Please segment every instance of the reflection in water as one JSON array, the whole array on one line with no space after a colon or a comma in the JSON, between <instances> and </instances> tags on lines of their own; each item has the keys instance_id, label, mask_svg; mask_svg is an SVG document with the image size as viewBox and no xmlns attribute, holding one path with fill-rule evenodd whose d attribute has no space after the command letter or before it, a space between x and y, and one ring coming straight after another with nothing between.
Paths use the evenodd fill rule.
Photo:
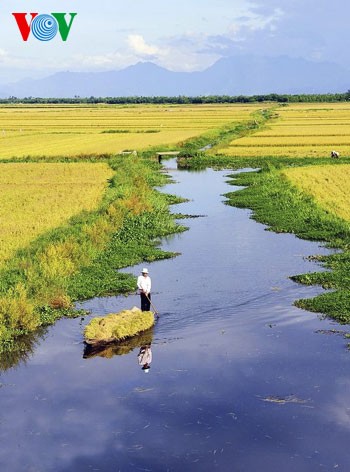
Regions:
<instances>
[{"instance_id":1,"label":"reflection in water","mask_svg":"<svg viewBox=\"0 0 350 472\"><path fill-rule=\"evenodd\" d=\"M125 355L137 348L139 348L145 345L151 345L153 338L153 328L146 331L139 335L123 341L116 343L112 343L101 345L96 346L88 345L85 346L83 357L84 359L88 359L96 356L110 359L115 356L120 356Z\"/></svg>"},{"instance_id":2,"label":"reflection in water","mask_svg":"<svg viewBox=\"0 0 350 472\"><path fill-rule=\"evenodd\" d=\"M40 328L33 333L17 338L15 344L11 350L11 351L0 354L0 372L3 372L11 368L16 366L21 363L26 363L34 354L35 350L39 344L44 338L47 332L48 328Z\"/></svg>"},{"instance_id":3,"label":"reflection in water","mask_svg":"<svg viewBox=\"0 0 350 472\"><path fill-rule=\"evenodd\" d=\"M152 354L151 345L150 344L146 345L142 345L138 354L138 362L141 367L142 365L142 370L146 373L148 373L150 369L150 365L152 361Z\"/></svg>"}]
</instances>

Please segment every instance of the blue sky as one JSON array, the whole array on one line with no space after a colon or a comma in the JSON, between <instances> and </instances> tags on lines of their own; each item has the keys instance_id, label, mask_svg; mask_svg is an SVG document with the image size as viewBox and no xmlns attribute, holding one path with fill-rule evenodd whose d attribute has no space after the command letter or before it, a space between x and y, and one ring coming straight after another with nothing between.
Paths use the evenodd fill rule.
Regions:
<instances>
[{"instance_id":1,"label":"blue sky","mask_svg":"<svg viewBox=\"0 0 350 472\"><path fill-rule=\"evenodd\" d=\"M349 37L348 19L350 11L350 4L345 0L326 1L322 0L257 0L253 2L245 0L179 0L175 2L161 0L135 0L127 2L118 0L3 0L0 9L0 83L15 81L24 77L38 77L45 76L60 70L83 71L93 71L119 69L138 62L149 60L169 69L185 71L201 70L209 66L222 57L239 54L253 54L263 56L287 55L293 57L302 57L316 61L331 61L350 68L348 49ZM50 42L41 42L31 36L27 43L23 41L11 12L77 12L68 41L63 43L58 35Z\"/></svg>"}]
</instances>

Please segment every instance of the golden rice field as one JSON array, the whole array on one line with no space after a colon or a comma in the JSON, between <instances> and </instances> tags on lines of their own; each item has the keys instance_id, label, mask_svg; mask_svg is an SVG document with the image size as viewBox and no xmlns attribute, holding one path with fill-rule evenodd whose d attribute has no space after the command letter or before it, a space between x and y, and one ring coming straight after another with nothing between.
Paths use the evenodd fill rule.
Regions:
<instances>
[{"instance_id":1,"label":"golden rice field","mask_svg":"<svg viewBox=\"0 0 350 472\"><path fill-rule=\"evenodd\" d=\"M84 210L92 210L99 205L107 185L107 180L113 175L113 171L104 163L1 163L0 168L0 193L1 197L0 216L0 265L17 250L26 246L33 240L45 231L60 226L73 216Z\"/></svg>"},{"instance_id":2,"label":"golden rice field","mask_svg":"<svg viewBox=\"0 0 350 472\"><path fill-rule=\"evenodd\" d=\"M249 120L252 113L262 107L258 105L221 105L206 105L98 105L45 105L36 105L0 106L0 158L7 159L14 157L39 156L73 156L83 154L119 153L124 150L140 150L159 145L173 145L190 138L231 123Z\"/></svg>"},{"instance_id":3,"label":"golden rice field","mask_svg":"<svg viewBox=\"0 0 350 472\"><path fill-rule=\"evenodd\" d=\"M218 151L221 155L261 157L267 156L278 157L328 157L333 149L338 151L341 156L350 156L350 103L320 104L308 103L290 105L276 109L278 117L270 122L267 128L259 132L233 141L228 145Z\"/></svg>"},{"instance_id":4,"label":"golden rice field","mask_svg":"<svg viewBox=\"0 0 350 472\"><path fill-rule=\"evenodd\" d=\"M291 182L306 193L312 196L321 207L332 213L350 222L350 166L345 164L343 165L330 165L293 168L281 171Z\"/></svg>"}]
</instances>

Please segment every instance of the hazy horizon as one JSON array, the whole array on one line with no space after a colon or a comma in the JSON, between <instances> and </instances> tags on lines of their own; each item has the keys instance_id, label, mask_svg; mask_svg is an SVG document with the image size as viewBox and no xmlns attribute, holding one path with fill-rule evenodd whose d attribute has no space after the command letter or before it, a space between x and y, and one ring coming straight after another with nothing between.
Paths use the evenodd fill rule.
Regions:
<instances>
[{"instance_id":1,"label":"hazy horizon","mask_svg":"<svg viewBox=\"0 0 350 472\"><path fill-rule=\"evenodd\" d=\"M151 1L139 0L133 4L112 0L103 0L97 4L91 1L76 0L76 2L52 0L44 4L38 0L4 0L2 7L0 35L0 84L15 82L23 78L42 78L59 71L96 71L119 70L142 61L150 61L171 71L199 71L207 68L223 57L251 54L261 57L272 57L287 56L291 58L300 58L315 62L330 62L350 70L350 62L347 50L347 19L350 6L343 0L337 2L337 10L330 2L310 0L306 3L301 1L256 0L252 2L245 0L218 0L215 4L206 0L179 1L175 4L155 0ZM32 35L24 43L12 12L36 12L40 14L56 12L77 12L68 39L64 43L58 35L51 41L39 41Z\"/></svg>"}]
</instances>

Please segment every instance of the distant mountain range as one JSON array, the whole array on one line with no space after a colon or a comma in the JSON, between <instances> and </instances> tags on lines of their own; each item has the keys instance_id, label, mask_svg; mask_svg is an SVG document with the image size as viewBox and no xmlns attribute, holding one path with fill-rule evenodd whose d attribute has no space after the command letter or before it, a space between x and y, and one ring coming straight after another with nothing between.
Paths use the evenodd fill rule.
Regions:
<instances>
[{"instance_id":1,"label":"distant mountain range","mask_svg":"<svg viewBox=\"0 0 350 472\"><path fill-rule=\"evenodd\" d=\"M350 87L350 71L336 64L321 62L314 62L303 59L284 56L272 58L251 56L238 56L219 59L215 64L203 71L197 72L173 72L149 62L141 62L118 71L98 72L59 72L42 79L25 79L16 83L0 86L0 97L16 96L20 98L27 97L54 97L61 98L78 96L82 97L131 96L172 96L185 95L189 96L206 95L247 95L273 93L285 94L314 93L327 93L346 92Z\"/></svg>"}]
</instances>

